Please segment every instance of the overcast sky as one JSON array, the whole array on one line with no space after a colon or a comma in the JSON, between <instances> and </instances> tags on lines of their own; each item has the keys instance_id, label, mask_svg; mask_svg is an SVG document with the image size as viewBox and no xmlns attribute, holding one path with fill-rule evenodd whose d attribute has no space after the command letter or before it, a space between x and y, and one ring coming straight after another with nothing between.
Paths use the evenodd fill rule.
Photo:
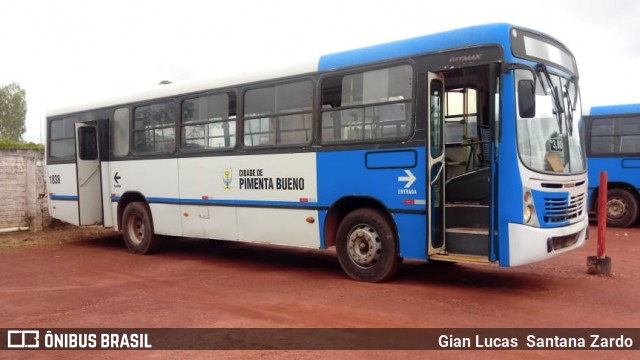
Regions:
<instances>
[{"instance_id":1,"label":"overcast sky","mask_svg":"<svg viewBox=\"0 0 640 360\"><path fill-rule=\"evenodd\" d=\"M328 0L314 1L238 0L226 1L202 0L152 1L120 0L0 0L0 86L16 81L27 91L28 107L26 141L44 142L44 118L48 109L87 102L155 86L162 80L177 82L214 77L218 74L243 72L253 69L266 69L313 58L321 54L485 23L506 22L542 31L556 38L569 47L576 57L580 73L583 107L621 103L640 103L640 71L636 70L640 63L640 0L486 0L426 1Z\"/></svg>"}]
</instances>

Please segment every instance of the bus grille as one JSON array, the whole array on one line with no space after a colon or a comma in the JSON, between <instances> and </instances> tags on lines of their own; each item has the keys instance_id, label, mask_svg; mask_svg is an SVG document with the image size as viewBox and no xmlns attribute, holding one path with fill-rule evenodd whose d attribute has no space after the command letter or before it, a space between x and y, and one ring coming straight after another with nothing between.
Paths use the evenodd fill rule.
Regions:
<instances>
[{"instance_id":1,"label":"bus grille","mask_svg":"<svg viewBox=\"0 0 640 360\"><path fill-rule=\"evenodd\" d=\"M575 196L571 196L569 199L551 198L545 198L545 210L544 221L547 223L556 223L570 221L579 217L584 213L584 200L585 194L583 193Z\"/></svg>"}]
</instances>

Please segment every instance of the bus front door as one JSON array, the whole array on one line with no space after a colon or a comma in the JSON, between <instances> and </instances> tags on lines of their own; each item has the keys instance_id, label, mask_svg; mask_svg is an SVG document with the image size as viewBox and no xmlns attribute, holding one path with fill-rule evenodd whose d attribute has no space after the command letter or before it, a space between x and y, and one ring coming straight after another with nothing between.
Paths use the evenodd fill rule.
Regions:
<instances>
[{"instance_id":1,"label":"bus front door","mask_svg":"<svg viewBox=\"0 0 640 360\"><path fill-rule=\"evenodd\" d=\"M443 250L445 235L444 225L445 215L444 207L445 191L444 181L445 177L444 130L444 86L443 77L433 73L428 73L428 88L429 94L428 99L427 152L427 197L427 223L428 245L428 255L440 254Z\"/></svg>"},{"instance_id":2,"label":"bus front door","mask_svg":"<svg viewBox=\"0 0 640 360\"><path fill-rule=\"evenodd\" d=\"M77 175L79 218L79 225L91 225L103 223L103 214L101 184L101 177L97 129L95 123L75 123L76 143L76 159Z\"/></svg>"}]
</instances>

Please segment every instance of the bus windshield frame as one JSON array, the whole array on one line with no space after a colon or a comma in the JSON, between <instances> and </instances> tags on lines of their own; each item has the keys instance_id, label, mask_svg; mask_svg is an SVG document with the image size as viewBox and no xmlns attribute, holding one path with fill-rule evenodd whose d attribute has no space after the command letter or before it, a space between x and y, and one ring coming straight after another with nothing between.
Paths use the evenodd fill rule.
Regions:
<instances>
[{"instance_id":1,"label":"bus windshield frame","mask_svg":"<svg viewBox=\"0 0 640 360\"><path fill-rule=\"evenodd\" d=\"M581 108L580 97L572 95L577 93L577 84L575 80L569 79L540 70L536 71L532 69L516 69L515 80L516 84L521 81L532 81L535 85L535 108L533 116L522 116L522 111L517 111L516 127L517 145L520 161L530 170L540 173L571 175L586 172L586 159L582 144L578 120L581 116Z\"/></svg>"}]
</instances>

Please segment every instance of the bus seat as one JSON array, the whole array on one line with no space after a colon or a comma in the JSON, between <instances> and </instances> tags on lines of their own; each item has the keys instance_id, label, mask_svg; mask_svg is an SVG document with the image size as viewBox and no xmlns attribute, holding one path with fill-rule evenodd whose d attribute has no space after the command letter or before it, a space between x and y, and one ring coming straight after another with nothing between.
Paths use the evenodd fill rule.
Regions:
<instances>
[{"instance_id":1,"label":"bus seat","mask_svg":"<svg viewBox=\"0 0 640 360\"><path fill-rule=\"evenodd\" d=\"M445 186L445 192L446 202L469 203L476 203L484 205L489 205L490 201L490 167L484 167L455 176L446 181Z\"/></svg>"}]
</instances>

